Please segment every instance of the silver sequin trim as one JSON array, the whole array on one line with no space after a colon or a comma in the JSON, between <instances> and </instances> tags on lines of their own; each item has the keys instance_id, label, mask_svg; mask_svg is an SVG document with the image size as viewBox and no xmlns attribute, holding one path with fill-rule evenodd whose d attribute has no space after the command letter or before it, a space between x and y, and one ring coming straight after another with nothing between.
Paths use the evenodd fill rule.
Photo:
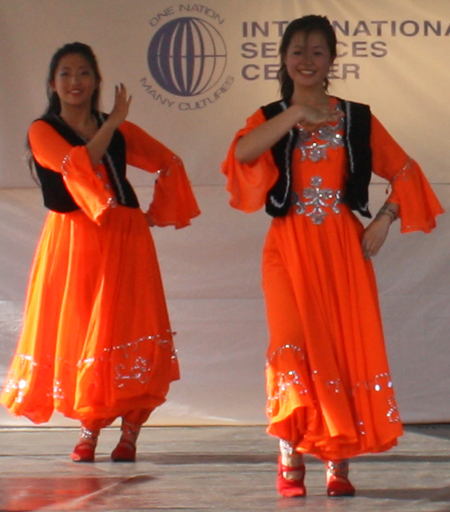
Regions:
<instances>
[{"instance_id":1,"label":"silver sequin trim","mask_svg":"<svg viewBox=\"0 0 450 512\"><path fill-rule=\"evenodd\" d=\"M142 357L137 357L133 365L129 369L123 364L117 365L114 367L115 377L115 385L119 388L123 388L127 381L135 380L142 384L144 384L149 381L150 375L152 368L149 361Z\"/></svg>"},{"instance_id":2,"label":"silver sequin trim","mask_svg":"<svg viewBox=\"0 0 450 512\"><path fill-rule=\"evenodd\" d=\"M174 165L182 167L183 166L183 162L182 161L177 155L173 155L171 164L168 167L157 170L157 174L160 176L166 177L171 175L172 171L172 169Z\"/></svg>"},{"instance_id":3,"label":"silver sequin trim","mask_svg":"<svg viewBox=\"0 0 450 512\"><path fill-rule=\"evenodd\" d=\"M278 348L267 358L267 364L270 364L275 357L279 355L286 350L290 350L294 351L297 355L301 357L301 359L305 359L305 357L304 352L302 348L296 345L292 344L286 344Z\"/></svg>"},{"instance_id":4,"label":"silver sequin trim","mask_svg":"<svg viewBox=\"0 0 450 512\"><path fill-rule=\"evenodd\" d=\"M343 134L344 120L342 117L336 126L326 125L313 132L310 132L302 128L299 128L299 136L296 143L302 154L302 161L309 160L316 162L327 158L327 152L329 148L336 149L345 145ZM339 106L335 109L341 110Z\"/></svg>"},{"instance_id":5,"label":"silver sequin trim","mask_svg":"<svg viewBox=\"0 0 450 512\"><path fill-rule=\"evenodd\" d=\"M295 370L290 370L286 372L278 372L276 378L276 388L275 393L267 398L267 408L269 415L273 412L273 402L287 402L291 388L295 387L298 394L303 396L311 392L305 383L301 380L300 374ZM355 384L349 392L354 396L359 389L363 388L369 392L379 393L383 390L393 390L393 384L389 373L376 374L370 381L361 381ZM312 380L320 380L331 393L339 393L343 392L343 387L340 379L332 380L323 380L318 370L312 370ZM393 423L397 423L401 421L394 395L393 394L387 398L387 405L388 409L386 415L389 422ZM298 346L290 344L286 344L275 351L268 357L266 366L270 365L274 358L286 350L291 350L300 355L301 359L306 359L303 350ZM366 435L366 431L364 422L358 420L358 425L361 435Z\"/></svg>"},{"instance_id":6,"label":"silver sequin trim","mask_svg":"<svg viewBox=\"0 0 450 512\"><path fill-rule=\"evenodd\" d=\"M81 428L80 437L83 439L95 441L97 441L97 439L99 435L99 431L92 431L87 429L86 427L82 426Z\"/></svg>"},{"instance_id":7,"label":"silver sequin trim","mask_svg":"<svg viewBox=\"0 0 450 512\"><path fill-rule=\"evenodd\" d=\"M390 188L394 186L395 182L400 178L407 180L413 168L413 161L409 156L408 159L404 166L398 171L390 181L387 188L386 193L388 193Z\"/></svg>"},{"instance_id":8,"label":"silver sequin trim","mask_svg":"<svg viewBox=\"0 0 450 512\"><path fill-rule=\"evenodd\" d=\"M280 453L285 455L292 456L295 452L295 448L289 441L282 439L279 440Z\"/></svg>"},{"instance_id":9,"label":"silver sequin trim","mask_svg":"<svg viewBox=\"0 0 450 512\"><path fill-rule=\"evenodd\" d=\"M349 473L349 464L348 459L343 459L339 461L327 461L326 467L327 469L327 473L328 477L331 476L338 476L343 478L347 478Z\"/></svg>"},{"instance_id":10,"label":"silver sequin trim","mask_svg":"<svg viewBox=\"0 0 450 512\"><path fill-rule=\"evenodd\" d=\"M60 167L61 169L61 171L64 176L68 176L68 172L66 168L66 164L69 162L70 158L69 154L66 154L63 159Z\"/></svg>"},{"instance_id":11,"label":"silver sequin trim","mask_svg":"<svg viewBox=\"0 0 450 512\"><path fill-rule=\"evenodd\" d=\"M79 369L84 366L100 362L106 362L110 361L112 351L123 350L125 358L130 360L127 365L123 364L114 366L114 382L117 388L123 388L128 381L137 381L142 384L148 382L152 368L150 362L141 355L135 354L139 349L140 344L147 342L155 342L162 347L171 349L171 362L176 362L178 358L176 349L173 346L171 338L167 338L160 335L154 335L141 338L135 341L104 349L104 355L97 357L81 359L75 366ZM16 392L15 403L22 403L26 395L29 384L32 380L32 374L38 366L47 366L50 370L54 365L54 360L48 356L46 361L41 363L37 363L32 356L24 354L15 355L20 359L22 364L29 364L28 379L16 379L11 376L5 384L4 392L9 393ZM48 393L53 399L62 400L66 399L62 383L60 380L55 378L53 382L53 389ZM73 365L67 362L62 358L57 358L58 361L64 363L67 367L66 371L72 372L76 370ZM168 331L171 336L177 333Z\"/></svg>"},{"instance_id":12,"label":"silver sequin trim","mask_svg":"<svg viewBox=\"0 0 450 512\"><path fill-rule=\"evenodd\" d=\"M292 193L292 204L296 208L295 212L300 215L307 215L315 225L321 225L329 212L339 214L340 210L339 205L342 201L342 196L341 191L328 188L321 188L323 180L320 176L313 176L310 181L311 187L305 188L302 193L302 198L295 192Z\"/></svg>"}]
</instances>

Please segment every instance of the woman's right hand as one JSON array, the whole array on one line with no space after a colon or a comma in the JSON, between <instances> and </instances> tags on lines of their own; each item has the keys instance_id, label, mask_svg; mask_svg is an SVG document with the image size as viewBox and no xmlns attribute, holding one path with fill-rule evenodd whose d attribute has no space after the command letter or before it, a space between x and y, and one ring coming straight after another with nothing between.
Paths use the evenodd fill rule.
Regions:
<instances>
[{"instance_id":1,"label":"woman's right hand","mask_svg":"<svg viewBox=\"0 0 450 512\"><path fill-rule=\"evenodd\" d=\"M279 114L256 127L238 140L235 149L235 158L242 164L246 164L258 158L261 154L269 149L294 127L302 127L308 131L312 131L329 122L337 122L344 114L338 110L333 110L327 107L319 108L294 104Z\"/></svg>"},{"instance_id":2,"label":"woman's right hand","mask_svg":"<svg viewBox=\"0 0 450 512\"><path fill-rule=\"evenodd\" d=\"M342 111L338 110L334 110L327 107L325 108L318 108L305 105L297 105L298 113L298 125L308 131L313 131L328 123L338 122L340 118L344 115Z\"/></svg>"},{"instance_id":3,"label":"woman's right hand","mask_svg":"<svg viewBox=\"0 0 450 512\"><path fill-rule=\"evenodd\" d=\"M109 116L108 120L116 129L127 118L132 97L127 95L127 90L124 84L120 83L121 85L115 86L115 99L113 108Z\"/></svg>"}]
</instances>

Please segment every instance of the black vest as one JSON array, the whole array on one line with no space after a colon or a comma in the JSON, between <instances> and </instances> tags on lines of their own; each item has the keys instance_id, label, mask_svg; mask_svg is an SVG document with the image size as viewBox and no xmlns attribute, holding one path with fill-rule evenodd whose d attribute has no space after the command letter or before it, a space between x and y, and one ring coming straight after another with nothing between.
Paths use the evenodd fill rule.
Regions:
<instances>
[{"instance_id":1,"label":"black vest","mask_svg":"<svg viewBox=\"0 0 450 512\"><path fill-rule=\"evenodd\" d=\"M371 217L368 207L368 191L372 170L372 153L370 144L371 128L371 114L369 106L362 104L339 99L340 106L345 113L344 124L344 135L348 161L348 178L346 182L343 200L349 205L351 209L356 210L365 217ZM286 216L291 204L292 174L292 157L299 133L296 129L292 129L271 148L274 160L279 172L278 180L268 193L266 203L266 212L273 217ZM288 108L286 101L282 100L261 107L266 119L270 119Z\"/></svg>"},{"instance_id":2,"label":"black vest","mask_svg":"<svg viewBox=\"0 0 450 512\"><path fill-rule=\"evenodd\" d=\"M118 204L137 209L139 205L135 192L126 178L126 145L124 136L119 130L115 130L112 139L102 160L104 164ZM44 167L39 164L33 156L34 164L42 189L44 204L50 210L61 213L67 213L80 209L68 190L60 173ZM85 146L87 141L75 133L59 116L52 114L39 118L50 125L66 140L73 146ZM97 114L97 120L100 126L107 116L106 114Z\"/></svg>"}]
</instances>

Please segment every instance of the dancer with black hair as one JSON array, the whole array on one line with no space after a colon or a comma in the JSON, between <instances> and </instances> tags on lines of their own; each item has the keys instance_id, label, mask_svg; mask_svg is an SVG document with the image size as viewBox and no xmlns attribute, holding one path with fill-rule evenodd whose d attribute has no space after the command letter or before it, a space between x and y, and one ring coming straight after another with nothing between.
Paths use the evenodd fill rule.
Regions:
<instances>
[{"instance_id":1,"label":"dancer with black hair","mask_svg":"<svg viewBox=\"0 0 450 512\"><path fill-rule=\"evenodd\" d=\"M31 125L28 136L33 164L41 185L45 205L49 210L36 252L30 277L22 331L0 400L14 415L26 416L35 423L48 422L54 410L81 422L81 434L71 456L75 462L94 462L98 433L117 418L122 420L122 437L111 454L112 461L135 461L136 443L141 426L155 408L164 402L171 381L179 379L179 371L157 258L149 226L186 226L200 213L182 162L176 155L137 126L127 120L131 100L122 84L116 87L114 106L109 115L98 111L101 77L96 57L89 46L78 42L68 44L58 50L51 60L47 86L49 104L46 113ZM140 208L137 197L126 177L127 164L157 174L152 204L145 214Z\"/></svg>"},{"instance_id":2,"label":"dancer with black hair","mask_svg":"<svg viewBox=\"0 0 450 512\"><path fill-rule=\"evenodd\" d=\"M327 493L331 496L352 496L356 491L348 477L348 459L364 453L382 452L395 446L402 430L385 349L375 277L370 259L377 254L386 239L391 224L400 216L402 232L431 231L435 226L435 217L443 211L420 168L397 144L366 105L340 99L328 93L328 76L336 55L336 35L327 17L310 15L295 20L288 25L281 42L279 78L282 99L260 108L248 119L245 127L237 133L222 169L227 177L232 207L250 213L264 207L273 218L264 246L262 272L270 339L267 355L266 373L268 433L280 439L277 489L282 496L305 496L303 453L315 455L326 463ZM386 202L365 229L353 211L369 218L368 187L372 172L388 180L392 190Z\"/></svg>"}]
</instances>

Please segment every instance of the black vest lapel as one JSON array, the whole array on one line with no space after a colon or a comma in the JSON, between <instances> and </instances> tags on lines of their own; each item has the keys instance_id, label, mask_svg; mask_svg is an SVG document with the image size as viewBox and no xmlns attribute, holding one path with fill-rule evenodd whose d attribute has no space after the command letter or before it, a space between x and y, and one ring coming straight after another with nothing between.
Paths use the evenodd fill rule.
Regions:
<instances>
[{"instance_id":1,"label":"black vest lapel","mask_svg":"<svg viewBox=\"0 0 450 512\"><path fill-rule=\"evenodd\" d=\"M276 183L268 193L266 204L266 212L273 217L284 216L286 215L291 204L291 178L292 156L298 135L297 130L292 129L272 147L271 151L276 165L279 172L279 177ZM286 109L288 105L283 101L278 101L262 107L262 110L267 120L274 117Z\"/></svg>"},{"instance_id":2,"label":"black vest lapel","mask_svg":"<svg viewBox=\"0 0 450 512\"><path fill-rule=\"evenodd\" d=\"M115 130L113 137L103 160L118 203L129 207L138 208L139 204L135 193L125 176L126 170L126 146L124 137L119 130ZM80 209L67 189L61 174L41 166L33 157L36 172L42 187L44 205L51 210L61 213L66 213ZM81 146L86 145L86 140L76 134L58 115L48 115L40 118L50 125L66 140L73 146ZM106 116L102 114L98 119L101 125Z\"/></svg>"},{"instance_id":3,"label":"black vest lapel","mask_svg":"<svg viewBox=\"0 0 450 512\"><path fill-rule=\"evenodd\" d=\"M339 100L345 115L345 125L346 147L348 159L348 178L345 189L344 200L353 210L357 210L361 215L370 218L371 214L368 208L368 189L371 178L372 170L371 127L371 114L369 106L363 104Z\"/></svg>"}]
</instances>

